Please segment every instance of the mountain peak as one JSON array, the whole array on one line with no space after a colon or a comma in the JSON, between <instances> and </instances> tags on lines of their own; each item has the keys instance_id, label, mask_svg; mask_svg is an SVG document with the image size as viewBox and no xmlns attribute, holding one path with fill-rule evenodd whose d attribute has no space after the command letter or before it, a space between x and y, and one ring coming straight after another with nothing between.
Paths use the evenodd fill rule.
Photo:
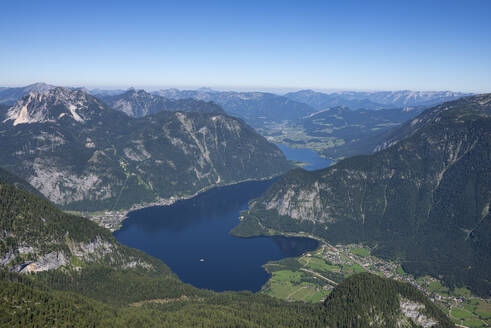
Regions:
<instances>
[{"instance_id":1,"label":"mountain peak","mask_svg":"<svg viewBox=\"0 0 491 328\"><path fill-rule=\"evenodd\" d=\"M47 84L48 83L41 82L37 82L32 84L26 86L26 87L24 88L33 90L35 89L42 90L40 89L46 90L54 88L55 86Z\"/></svg>"},{"instance_id":2,"label":"mountain peak","mask_svg":"<svg viewBox=\"0 0 491 328\"><path fill-rule=\"evenodd\" d=\"M62 87L56 87L40 92L35 92L31 91L23 97L9 109L3 122L4 124L11 120L14 126L21 124L54 122L66 118L70 118L78 122L85 122L89 117L87 110L89 103L93 102L97 100L82 90L80 89L74 90ZM98 107L102 108L103 104L99 102Z\"/></svg>"},{"instance_id":3,"label":"mountain peak","mask_svg":"<svg viewBox=\"0 0 491 328\"><path fill-rule=\"evenodd\" d=\"M199 92L203 92L207 93L210 92L212 93L216 91L208 87L200 87L202 88L198 88L197 91Z\"/></svg>"}]
</instances>

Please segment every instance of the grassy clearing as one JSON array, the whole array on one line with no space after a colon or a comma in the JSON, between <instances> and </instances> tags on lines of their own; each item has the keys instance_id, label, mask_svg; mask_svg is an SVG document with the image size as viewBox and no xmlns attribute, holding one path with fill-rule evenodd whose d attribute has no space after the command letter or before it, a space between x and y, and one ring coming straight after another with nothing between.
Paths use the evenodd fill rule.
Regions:
<instances>
[{"instance_id":1,"label":"grassy clearing","mask_svg":"<svg viewBox=\"0 0 491 328\"><path fill-rule=\"evenodd\" d=\"M453 308L450 313L450 318L456 323L464 325L472 328L477 327L488 327L491 322L491 304L487 303L484 301L476 299L468 299L463 305L464 309L457 308Z\"/></svg>"},{"instance_id":2,"label":"grassy clearing","mask_svg":"<svg viewBox=\"0 0 491 328\"><path fill-rule=\"evenodd\" d=\"M288 284L272 284L270 288L264 291L264 293L273 297L279 298L282 299L286 299L293 293L297 291L299 287Z\"/></svg>"},{"instance_id":3,"label":"grassy clearing","mask_svg":"<svg viewBox=\"0 0 491 328\"><path fill-rule=\"evenodd\" d=\"M289 282L292 283L299 283L301 279L302 273L298 271L296 272L291 271L287 270L283 270L279 271L273 272L273 277L272 275L271 281L277 283Z\"/></svg>"},{"instance_id":4,"label":"grassy clearing","mask_svg":"<svg viewBox=\"0 0 491 328\"><path fill-rule=\"evenodd\" d=\"M485 327L484 323L481 320L473 318L470 318L463 321L463 325L468 326L466 327L476 328Z\"/></svg>"},{"instance_id":5,"label":"grassy clearing","mask_svg":"<svg viewBox=\"0 0 491 328\"><path fill-rule=\"evenodd\" d=\"M304 281L303 273L298 271L280 270L272 273L272 277L265 286L262 291L264 293L270 296L290 301L299 301L315 303L324 299L330 292L329 290L325 290L320 286Z\"/></svg>"},{"instance_id":6,"label":"grassy clearing","mask_svg":"<svg viewBox=\"0 0 491 328\"><path fill-rule=\"evenodd\" d=\"M470 298L471 296L471 291L466 288L455 288L454 290L449 293L453 296L459 297Z\"/></svg>"},{"instance_id":7,"label":"grassy clearing","mask_svg":"<svg viewBox=\"0 0 491 328\"><path fill-rule=\"evenodd\" d=\"M478 304L475 311L478 315L479 315L484 319L491 319L491 305L490 303L480 302L479 306Z\"/></svg>"},{"instance_id":8,"label":"grassy clearing","mask_svg":"<svg viewBox=\"0 0 491 328\"><path fill-rule=\"evenodd\" d=\"M325 299L332 289L334 284L354 274L368 271L360 263L367 263L368 267L380 276L384 276L379 267L372 263L379 263L377 259L370 255L368 248L348 246L337 250L333 250L325 246L321 247L298 258L291 258L270 262L264 266L272 274L272 278L263 288L262 292L271 296L290 301L300 301L312 303L316 303ZM438 306L456 323L471 327L491 327L491 304L472 295L467 288L458 288L451 290L439 281L429 276L416 278L416 282L422 286L428 292L443 296L443 303L437 302ZM389 270L401 276L408 275L400 265L389 263ZM459 304L452 300L453 297L464 298L463 302ZM324 276L327 280L319 278Z\"/></svg>"},{"instance_id":9,"label":"grassy clearing","mask_svg":"<svg viewBox=\"0 0 491 328\"><path fill-rule=\"evenodd\" d=\"M357 273L366 272L367 270L357 264L352 264L354 265L343 265L342 269L342 273L344 273L346 277L350 276Z\"/></svg>"},{"instance_id":10,"label":"grassy clearing","mask_svg":"<svg viewBox=\"0 0 491 328\"><path fill-rule=\"evenodd\" d=\"M310 257L312 258L307 259L301 262L309 263L305 266L314 271L330 271L337 272L341 271L339 266L331 265L327 264L325 261L319 258L315 257Z\"/></svg>"},{"instance_id":11,"label":"grassy clearing","mask_svg":"<svg viewBox=\"0 0 491 328\"><path fill-rule=\"evenodd\" d=\"M450 312L451 316L457 319L462 320L466 319L471 318L473 317L472 313L469 312L463 309L453 308Z\"/></svg>"},{"instance_id":12,"label":"grassy clearing","mask_svg":"<svg viewBox=\"0 0 491 328\"><path fill-rule=\"evenodd\" d=\"M369 250L365 248L353 248L355 249L351 249L351 252L356 255L364 257L368 257L370 254Z\"/></svg>"},{"instance_id":13,"label":"grassy clearing","mask_svg":"<svg viewBox=\"0 0 491 328\"><path fill-rule=\"evenodd\" d=\"M449 288L447 287L442 286L440 282L436 281L431 281L428 287L428 289L429 291L437 294L445 295L449 295Z\"/></svg>"}]
</instances>

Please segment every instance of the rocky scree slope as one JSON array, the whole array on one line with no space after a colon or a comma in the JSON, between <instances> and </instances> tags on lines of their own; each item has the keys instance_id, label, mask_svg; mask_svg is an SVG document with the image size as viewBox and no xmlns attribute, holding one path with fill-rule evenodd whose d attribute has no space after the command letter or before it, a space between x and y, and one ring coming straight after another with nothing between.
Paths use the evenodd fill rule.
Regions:
<instances>
[{"instance_id":1,"label":"rocky scree slope","mask_svg":"<svg viewBox=\"0 0 491 328\"><path fill-rule=\"evenodd\" d=\"M241 120L219 113L173 112L165 111L139 119L129 117L122 112L111 109L104 103L81 90L55 88L43 93L30 93L7 110L0 122L0 142L3 146L0 150L0 165L25 179L50 200L67 209L88 211L127 208L136 203L150 202L163 198L193 194L210 186L228 184L243 180L267 178L284 172L291 167L279 149L267 141Z\"/></svg>"},{"instance_id":2,"label":"rocky scree slope","mask_svg":"<svg viewBox=\"0 0 491 328\"><path fill-rule=\"evenodd\" d=\"M289 172L272 185L260 198L251 202L250 209L234 232L239 235L252 235L266 233L271 229L284 232L307 232L333 242L364 242L373 246L375 255L402 261L405 270L412 273L440 275L452 286L464 285L472 288L474 292L489 296L491 292L491 216L489 209L491 198L491 94L486 94L456 100L428 110L402 127L398 134L405 137L387 148L372 155L352 157L326 169L310 172L300 169Z\"/></svg>"}]
</instances>

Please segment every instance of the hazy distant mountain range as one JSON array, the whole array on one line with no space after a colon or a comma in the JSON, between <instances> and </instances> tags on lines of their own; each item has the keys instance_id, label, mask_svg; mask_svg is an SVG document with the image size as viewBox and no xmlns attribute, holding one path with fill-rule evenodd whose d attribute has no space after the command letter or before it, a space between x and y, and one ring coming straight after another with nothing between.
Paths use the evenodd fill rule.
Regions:
<instances>
[{"instance_id":1,"label":"hazy distant mountain range","mask_svg":"<svg viewBox=\"0 0 491 328\"><path fill-rule=\"evenodd\" d=\"M261 126L267 121L280 122L290 120L297 120L315 111L311 106L276 94L261 92L234 92L230 91L224 92L208 89L186 90L168 89L154 92L154 93L170 99L179 99L192 98L201 100L212 101L220 105L228 114L242 118L255 127Z\"/></svg>"},{"instance_id":2,"label":"hazy distant mountain range","mask_svg":"<svg viewBox=\"0 0 491 328\"><path fill-rule=\"evenodd\" d=\"M355 110L358 109L381 109L414 106L431 106L473 94L468 93L445 91L412 91L408 90L394 91L361 92L351 91L347 91L328 93L317 92L310 90L302 90L300 91L284 94L287 98L308 104L316 109L321 109L338 106L345 106Z\"/></svg>"},{"instance_id":3,"label":"hazy distant mountain range","mask_svg":"<svg viewBox=\"0 0 491 328\"><path fill-rule=\"evenodd\" d=\"M208 88L201 88L193 90L181 90L173 88L149 92L171 99L180 99L191 98L209 101L214 101L232 114L241 101L268 101L274 104L282 104L286 106L300 106L296 102L305 104L317 110L329 107L344 106L354 109L377 109L414 106L431 106L465 96L473 95L470 93L443 91L413 91L409 90L364 92L358 91L318 92L311 90L302 90L282 95L264 92L250 92L218 91ZM24 87L0 87L0 103L12 104L29 92L42 92L56 87L45 83L35 83ZM92 95L101 97L120 95L133 89L90 89L83 89ZM265 109L254 109L252 114L260 114ZM282 98L287 98L295 102L291 103ZM295 115L291 113L287 115Z\"/></svg>"},{"instance_id":4,"label":"hazy distant mountain range","mask_svg":"<svg viewBox=\"0 0 491 328\"><path fill-rule=\"evenodd\" d=\"M309 147L330 158L337 159L353 155L370 153L375 145L384 138L383 134L388 130L417 115L429 106L468 95L460 92L438 91L433 92L411 91L356 92L350 91L324 93L306 90L280 95L263 92L246 92L218 91L207 88L192 90L169 89L150 92L131 88L125 91L118 89L111 90L76 88L69 88L91 94L111 107L132 117L139 118L165 111L217 113L225 111L229 115L241 118L264 136L277 143L283 143L295 147ZM41 82L21 88L0 88L0 113L6 110L5 106L11 106L27 92L42 92L55 87Z\"/></svg>"}]
</instances>

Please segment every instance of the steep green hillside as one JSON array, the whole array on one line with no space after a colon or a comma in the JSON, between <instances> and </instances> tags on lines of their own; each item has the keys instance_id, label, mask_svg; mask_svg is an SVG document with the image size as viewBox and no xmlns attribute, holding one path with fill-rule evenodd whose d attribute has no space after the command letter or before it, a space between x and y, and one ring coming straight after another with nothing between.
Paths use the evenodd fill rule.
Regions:
<instances>
[{"instance_id":1,"label":"steep green hillside","mask_svg":"<svg viewBox=\"0 0 491 328\"><path fill-rule=\"evenodd\" d=\"M50 200L67 209L87 211L128 208L133 204L153 201L174 196L190 195L211 186L228 184L243 180L268 178L286 171L291 166L277 147L267 141L241 120L218 113L163 112L139 119L129 117L121 112L110 109L102 102L80 90L75 91L57 87L43 94L29 94L7 111L0 126L0 165L27 180Z\"/></svg>"},{"instance_id":2,"label":"steep green hillside","mask_svg":"<svg viewBox=\"0 0 491 328\"><path fill-rule=\"evenodd\" d=\"M0 231L2 231L0 242L0 265L13 271L24 273L35 272L43 272L63 268L65 272L80 274L90 267L100 267L109 266L115 270L134 269L140 272L148 272L158 274L163 274L170 279L176 279L168 268L159 261L139 251L121 246L115 239L109 231L84 218L66 214L46 200L28 192L7 184L0 182Z\"/></svg>"},{"instance_id":3,"label":"steep green hillside","mask_svg":"<svg viewBox=\"0 0 491 328\"><path fill-rule=\"evenodd\" d=\"M465 98L440 105L426 111L401 128L400 135L406 136L388 148L373 155L349 158L327 169L311 172L299 169L289 172L269 188L261 198L251 202L251 208L234 232L240 235L252 235L266 233L270 230L293 232L304 231L334 242L365 242L375 247L374 255L401 260L406 271L417 274L441 275L451 286L466 285L481 295L490 295L491 291L491 216L489 212L491 195L491 94Z\"/></svg>"},{"instance_id":4,"label":"steep green hillside","mask_svg":"<svg viewBox=\"0 0 491 328\"><path fill-rule=\"evenodd\" d=\"M25 190L38 196L44 197L43 195L28 183L24 180L13 174L4 169L0 168L0 183L8 184L16 187L19 189Z\"/></svg>"},{"instance_id":5,"label":"steep green hillside","mask_svg":"<svg viewBox=\"0 0 491 328\"><path fill-rule=\"evenodd\" d=\"M337 287L323 305L311 305L278 301L269 297L247 293L223 293L204 298L165 298L136 303L129 306L118 306L110 305L74 293L55 291L40 283L15 274L0 271L0 296L3 301L0 306L0 327L35 327L39 326L62 327L90 327L94 326L123 327L255 327L394 327L398 324L402 327L454 327L447 317L412 286L366 274L360 274L349 278Z\"/></svg>"},{"instance_id":6,"label":"steep green hillside","mask_svg":"<svg viewBox=\"0 0 491 328\"><path fill-rule=\"evenodd\" d=\"M336 287L324 302L326 308L327 320L329 327L421 327L454 327L453 323L439 310L437 306L430 302L425 295L409 284L403 283L366 273L361 273L346 279Z\"/></svg>"}]
</instances>

